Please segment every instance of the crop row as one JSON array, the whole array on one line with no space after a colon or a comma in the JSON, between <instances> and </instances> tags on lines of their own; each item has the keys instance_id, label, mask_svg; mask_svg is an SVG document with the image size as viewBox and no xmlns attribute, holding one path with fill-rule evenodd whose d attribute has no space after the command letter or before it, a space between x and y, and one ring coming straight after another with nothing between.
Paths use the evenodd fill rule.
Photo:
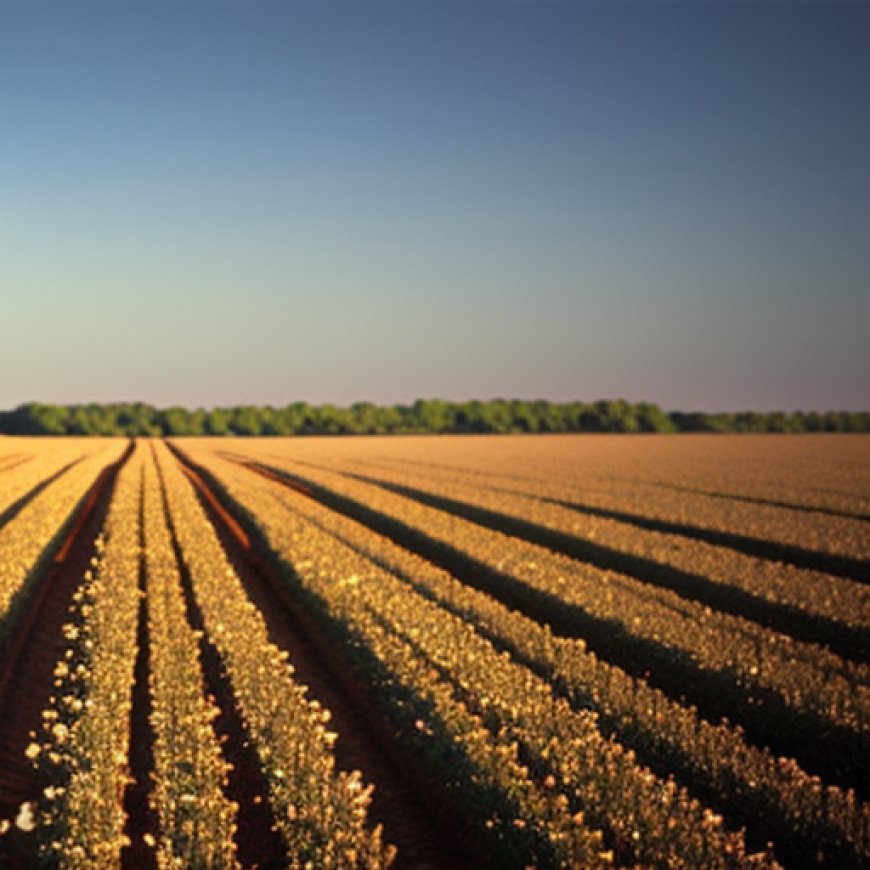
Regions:
<instances>
[{"instance_id":1,"label":"crop row","mask_svg":"<svg viewBox=\"0 0 870 870\"><path fill-rule=\"evenodd\" d=\"M120 853L126 844L123 794L130 781L128 761L137 622L140 606L139 586L140 538L139 511L143 450L140 446L119 473L103 531L96 543L97 556L74 596L70 619L62 628L69 645L55 669L54 688L50 706L42 713L42 733L34 734L26 752L40 770L46 786L34 817L44 860L53 866L82 870L120 866Z\"/></svg>"},{"instance_id":2,"label":"crop row","mask_svg":"<svg viewBox=\"0 0 870 870\"><path fill-rule=\"evenodd\" d=\"M805 511L768 503L761 499L752 503L710 495L691 489L657 485L640 485L635 481L599 477L593 481L570 476L556 479L530 481L514 477L509 484L520 491L561 501L578 502L581 507L621 513L647 520L733 535L833 555L865 560L870 559L866 521L856 517L832 515L821 511L814 513L809 523Z\"/></svg>"},{"instance_id":3,"label":"crop row","mask_svg":"<svg viewBox=\"0 0 870 870\"><path fill-rule=\"evenodd\" d=\"M617 484L600 488L588 496L588 503L602 508L635 512L647 517L673 523L696 525L706 528L857 559L870 559L866 521L816 512L811 523L806 522L806 516L801 512L773 505L755 504L748 509L746 504L714 498L700 494L664 488L649 489L639 501L624 485Z\"/></svg>"},{"instance_id":4,"label":"crop row","mask_svg":"<svg viewBox=\"0 0 870 870\"><path fill-rule=\"evenodd\" d=\"M716 612L663 589L652 588L631 578L583 564L540 547L479 526L459 517L338 474L282 462L297 480L353 504L358 513L376 519L385 517L388 524L409 537L433 543L447 553L454 552L495 575L512 581L520 596L548 599L556 606L569 605L609 628L609 641L642 647L652 666L658 655L664 668L686 662L731 697L744 698L746 707L769 708L798 717L803 729L814 729L851 747L855 768L851 774L857 774L870 756L870 685L866 667L845 661L820 646L802 643L740 618Z\"/></svg>"},{"instance_id":5,"label":"crop row","mask_svg":"<svg viewBox=\"0 0 870 870\"><path fill-rule=\"evenodd\" d=\"M75 508L84 497L101 469L121 455L122 441L91 455L71 467L31 500L7 523L0 528L0 634L16 599L27 585L27 581L50 555L55 545L61 541Z\"/></svg>"},{"instance_id":6,"label":"crop row","mask_svg":"<svg viewBox=\"0 0 870 870\"><path fill-rule=\"evenodd\" d=\"M643 486L662 488L678 493L688 493L730 502L736 505L764 505L814 514L827 514L865 520L870 519L870 500L860 492L863 462L851 464L856 476L848 474L849 463L839 463L839 469L818 461L802 467L800 463L783 468L768 469L771 478L763 480L757 478L759 470L736 479L733 472L714 474L708 473L700 480L684 474L671 479L653 478L642 482ZM786 480L775 478L787 469ZM813 486L814 479L825 486ZM846 444L841 441L840 448L845 452ZM840 475L831 473L836 470Z\"/></svg>"},{"instance_id":7,"label":"crop row","mask_svg":"<svg viewBox=\"0 0 870 870\"><path fill-rule=\"evenodd\" d=\"M588 507L623 512L645 518L860 559L870 558L866 528L867 500L867 438L853 438L690 438L642 439L633 444L630 439L564 439L551 442L549 450L535 449L519 441L510 456L508 449L477 448L476 462L470 463L452 444L430 450L423 458L442 457L446 464L481 468L491 478L509 478L513 486L538 495L579 502ZM390 455L402 455L403 451L389 450Z\"/></svg>"},{"instance_id":8,"label":"crop row","mask_svg":"<svg viewBox=\"0 0 870 870\"><path fill-rule=\"evenodd\" d=\"M204 697L204 681L196 635L188 620L180 574L164 512L161 490L153 460L149 456L144 475L144 521L147 617L150 667L151 723L153 735L154 779L151 801L158 817L157 858L158 868L216 867L229 868L236 866L234 839L236 806L224 795L229 771L212 725L219 712L214 702Z\"/></svg>"},{"instance_id":9,"label":"crop row","mask_svg":"<svg viewBox=\"0 0 870 870\"><path fill-rule=\"evenodd\" d=\"M679 778L742 823L752 822L786 855L802 857L818 855L821 864L834 858L838 866L858 866L870 857L870 806L857 803L855 792L825 785L793 762L775 758L770 752L748 745L740 731L725 723L714 725L698 717L696 710L670 700L661 692L611 666L588 651L582 641L555 637L547 628L453 578L450 574L354 521L282 486L274 485L272 494L290 509L297 512L465 620L503 649L508 650L561 689L576 709L589 708L597 712L602 729L638 752L641 758L659 769L673 770ZM222 476L239 474L220 460L209 458L209 468Z\"/></svg>"},{"instance_id":10,"label":"crop row","mask_svg":"<svg viewBox=\"0 0 870 870\"><path fill-rule=\"evenodd\" d=\"M557 851L567 848L560 810L572 814L576 822L587 819L594 829L601 828L620 862L642 862L665 866L741 866L768 862L767 855L747 856L741 836L725 832L721 818L698 803L670 779L661 779L637 763L633 753L600 733L594 713L574 710L565 699L556 696L548 682L500 651L467 620L453 614L275 499L269 485L240 470L233 475L225 472L222 482L293 571L310 601L350 638L357 660L366 652L379 664L388 697L402 709L426 701L430 713L415 720L421 754L438 754L442 742L465 748L471 736L453 723L457 715L469 717L479 744L483 730L496 753L515 753L524 772L538 788L537 800L547 799L549 810L535 809L529 817L517 807L511 820L492 813L493 799L467 809L497 828L505 841L517 826L526 838L537 833L537 839L511 843L514 849L532 849L525 859L542 861L543 848L554 850L563 864L589 866L594 857ZM468 801L475 781L473 777L461 784ZM596 864L615 856L599 851ZM490 773L488 782L499 783L498 773Z\"/></svg>"},{"instance_id":11,"label":"crop row","mask_svg":"<svg viewBox=\"0 0 870 870\"><path fill-rule=\"evenodd\" d=\"M584 493L613 490L639 503L658 488L702 497L709 512L729 502L745 510L763 506L795 509L812 523L816 513L857 518L870 516L870 467L868 463L868 439L863 435L816 435L805 438L774 436L720 436L684 434L679 437L626 437L622 435L537 435L533 437L454 436L393 438L222 439L223 446L252 456L266 453L315 462L385 461L408 470L429 469L475 477L482 485L500 479L500 486L518 482L533 491L541 491L541 484L554 484L580 502Z\"/></svg>"},{"instance_id":12,"label":"crop row","mask_svg":"<svg viewBox=\"0 0 870 870\"><path fill-rule=\"evenodd\" d=\"M227 769L210 723L216 712L203 695L195 636L186 619L178 571L167 532L154 465L140 446L120 473L93 566L74 597L73 618L62 630L71 644L55 668L55 693L43 716L43 743L34 740L26 751L40 769L45 786L34 820L44 863L65 868L120 867L122 849L129 844L123 801L130 782L129 760L132 693L137 645L136 635L142 596L139 589L140 539L144 532L148 627L151 670L149 674L155 765L150 800L159 817L158 836L146 844L155 848L158 868L234 866L234 808L222 794Z\"/></svg>"},{"instance_id":13,"label":"crop row","mask_svg":"<svg viewBox=\"0 0 870 870\"><path fill-rule=\"evenodd\" d=\"M3 514L35 488L69 464L89 452L95 452L92 446L90 450L79 443L65 442L50 451L41 450L33 457L22 462L10 463L0 469L2 484L0 488L0 514Z\"/></svg>"},{"instance_id":14,"label":"crop row","mask_svg":"<svg viewBox=\"0 0 870 870\"><path fill-rule=\"evenodd\" d=\"M212 726L218 708L203 693L204 678L198 652L200 634L191 627L187 600L171 532L183 528L176 517L171 530L153 454L139 445L119 474L103 530L95 545L97 554L74 598L70 621L62 628L69 645L55 669L54 693L26 753L39 770L45 789L39 797L23 806L17 822L21 829L35 828L43 862L51 866L82 868L121 866L123 848L130 845L124 801L131 780L129 754L137 627L146 613L153 766L148 801L157 812L156 836L144 835L160 868L235 866L235 805L224 796L228 767ZM330 714L306 697L283 653L267 642L263 620L246 598L190 488L166 454L160 472L174 482L172 502L201 527L178 537L202 580L194 591L210 595L214 602L204 619L215 631L245 718L269 781L275 821L288 844L290 865L335 868L387 867L394 850L381 844L379 828L371 833L364 827L370 795L358 772L336 774L332 746L336 736L325 728ZM140 570L144 569L144 591L139 590Z\"/></svg>"},{"instance_id":15,"label":"crop row","mask_svg":"<svg viewBox=\"0 0 870 870\"><path fill-rule=\"evenodd\" d=\"M336 772L332 747L337 735L327 729L330 714L315 701L307 700L305 687L296 682L287 655L269 641L263 617L248 598L192 488L164 445L155 450L177 541L191 577L192 592L200 608L206 630L223 661L246 728L251 737L268 785L270 802L278 829L284 837L293 866L314 866L323 868L384 867L392 861L393 849L382 844L380 828L368 831L366 821L371 789L363 784L359 772Z\"/></svg>"},{"instance_id":16,"label":"crop row","mask_svg":"<svg viewBox=\"0 0 870 870\"><path fill-rule=\"evenodd\" d=\"M335 470L366 474L389 485L403 487L436 498L446 498L502 515L506 520L535 525L574 540L579 551L584 547L579 541L593 542L589 550L602 548L674 569L690 583L697 577L722 587L721 597L727 597L730 590L735 589L757 598L870 633L870 588L865 584L821 572L754 557L726 547L648 529L642 529L614 519L592 516L528 492L518 491L509 481L507 487L492 483L488 486L472 475L421 468L411 475L384 462L337 466Z\"/></svg>"}]
</instances>

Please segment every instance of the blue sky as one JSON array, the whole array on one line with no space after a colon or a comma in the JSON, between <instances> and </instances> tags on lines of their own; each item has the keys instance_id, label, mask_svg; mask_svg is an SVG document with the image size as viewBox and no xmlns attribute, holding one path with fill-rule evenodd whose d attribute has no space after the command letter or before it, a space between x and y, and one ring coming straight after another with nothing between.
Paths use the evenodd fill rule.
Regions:
<instances>
[{"instance_id":1,"label":"blue sky","mask_svg":"<svg viewBox=\"0 0 870 870\"><path fill-rule=\"evenodd\" d=\"M161 405L414 400L418 397L652 400L669 409L868 409L870 402L870 5L861 3L657 2L226 2L0 2L0 409L33 399L64 402L139 399Z\"/></svg>"}]
</instances>

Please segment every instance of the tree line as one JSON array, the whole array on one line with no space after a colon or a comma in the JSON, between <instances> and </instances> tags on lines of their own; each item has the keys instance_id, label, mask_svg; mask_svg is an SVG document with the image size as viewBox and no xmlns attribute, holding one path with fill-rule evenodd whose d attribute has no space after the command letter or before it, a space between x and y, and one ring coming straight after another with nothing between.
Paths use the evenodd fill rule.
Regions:
<instances>
[{"instance_id":1,"label":"tree line","mask_svg":"<svg viewBox=\"0 0 870 870\"><path fill-rule=\"evenodd\" d=\"M667 413L653 403L618 400L558 403L541 400L503 400L455 402L435 399L420 400L408 405L379 405L362 401L346 407L295 402L282 407L258 405L188 409L180 406L158 408L142 402L63 405L31 402L0 414L0 433L30 435L161 436L256 436L454 433L647 432L870 432L870 412L815 412Z\"/></svg>"}]
</instances>

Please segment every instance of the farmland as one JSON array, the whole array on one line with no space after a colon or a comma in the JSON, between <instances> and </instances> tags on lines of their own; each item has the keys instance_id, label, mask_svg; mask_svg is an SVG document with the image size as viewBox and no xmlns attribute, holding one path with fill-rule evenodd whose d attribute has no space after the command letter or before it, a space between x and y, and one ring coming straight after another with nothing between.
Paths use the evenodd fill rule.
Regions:
<instances>
[{"instance_id":1,"label":"farmland","mask_svg":"<svg viewBox=\"0 0 870 870\"><path fill-rule=\"evenodd\" d=\"M870 858L870 435L695 435L302 438L3 438L0 453L0 865L84 867L863 867Z\"/></svg>"}]
</instances>

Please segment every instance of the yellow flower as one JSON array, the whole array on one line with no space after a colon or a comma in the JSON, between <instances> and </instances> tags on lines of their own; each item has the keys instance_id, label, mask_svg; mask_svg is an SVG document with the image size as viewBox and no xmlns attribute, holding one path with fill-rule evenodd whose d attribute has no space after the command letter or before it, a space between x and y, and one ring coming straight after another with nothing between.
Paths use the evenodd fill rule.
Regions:
<instances>
[{"instance_id":1,"label":"yellow flower","mask_svg":"<svg viewBox=\"0 0 870 870\"><path fill-rule=\"evenodd\" d=\"M33 812L34 806L32 802L26 802L21 805L14 824L21 830L27 832L32 831L36 826L36 820Z\"/></svg>"}]
</instances>

